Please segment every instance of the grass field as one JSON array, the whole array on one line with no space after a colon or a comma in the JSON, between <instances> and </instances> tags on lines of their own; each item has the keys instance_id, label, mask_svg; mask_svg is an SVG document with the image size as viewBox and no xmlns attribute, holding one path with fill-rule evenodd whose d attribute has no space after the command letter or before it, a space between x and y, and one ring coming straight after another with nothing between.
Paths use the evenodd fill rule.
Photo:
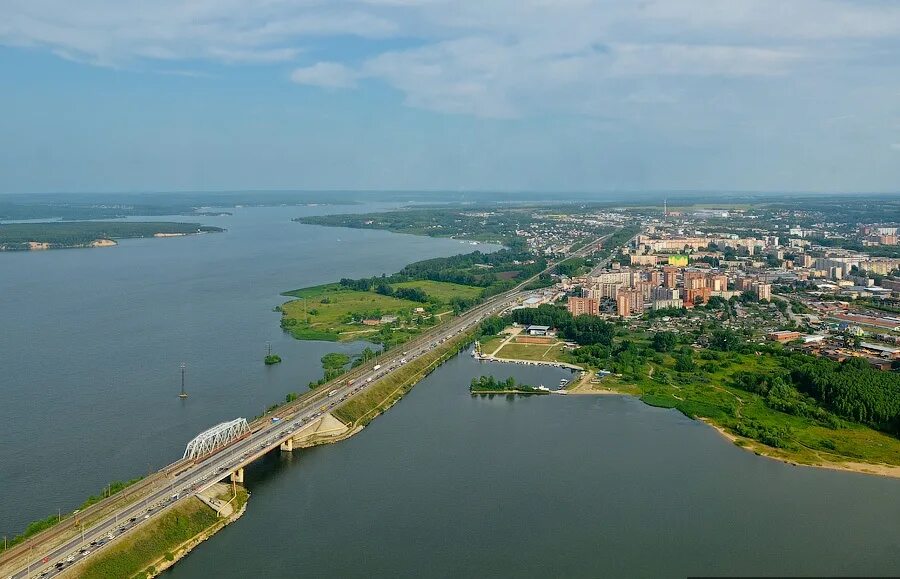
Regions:
<instances>
[{"instance_id":1,"label":"grass field","mask_svg":"<svg viewBox=\"0 0 900 579\"><path fill-rule=\"evenodd\" d=\"M366 334L347 334L347 333L378 329L349 321L352 316L379 315L398 315L411 312L423 304L379 294L373 291L365 292L347 289L336 283L293 291L287 294L301 299L289 301L282 306L284 320L296 320L296 325L286 327L297 339L316 339L349 340L365 338Z\"/></svg>"},{"instance_id":2,"label":"grass field","mask_svg":"<svg viewBox=\"0 0 900 579\"><path fill-rule=\"evenodd\" d=\"M447 310L451 299L455 297L470 299L479 297L481 288L450 283L421 280L394 284L393 287L415 287L423 290L429 298L429 304L382 295L374 291L356 291L335 283L296 290L283 294L297 298L282 305L282 326L296 338L306 340L345 341L364 339L381 343L386 342L399 343L418 333L418 328L432 325L429 314L423 315L414 313L417 308L441 311ZM357 321L362 318L379 318L384 315L395 315L400 317L404 327L385 330L388 334L381 333L383 326L366 326Z\"/></svg>"},{"instance_id":3,"label":"grass field","mask_svg":"<svg viewBox=\"0 0 900 579\"><path fill-rule=\"evenodd\" d=\"M484 339L481 343L480 351L484 354L490 354L494 352L507 337L502 335L500 336L496 336Z\"/></svg>"},{"instance_id":4,"label":"grass field","mask_svg":"<svg viewBox=\"0 0 900 579\"><path fill-rule=\"evenodd\" d=\"M479 297L483 288L452 283L427 280L418 280L393 284L391 285L395 288L406 287L412 287L421 289L430 297L442 303L449 303L452 298L457 297L471 299Z\"/></svg>"},{"instance_id":5,"label":"grass field","mask_svg":"<svg viewBox=\"0 0 900 579\"><path fill-rule=\"evenodd\" d=\"M499 358L554 362L568 362L567 352L561 343L553 344L523 344L511 342L503 347L496 355Z\"/></svg>"},{"instance_id":6,"label":"grass field","mask_svg":"<svg viewBox=\"0 0 900 579\"><path fill-rule=\"evenodd\" d=\"M197 498L191 498L181 505L174 507L164 514L144 525L86 562L73 576L83 579L108 579L141 578L150 576L154 570L152 566L162 560L172 560L182 545L204 533L208 533L225 524L227 519L217 517L216 513ZM246 502L249 495L244 487L238 486L234 506L237 512ZM230 489L226 496L219 496L224 500L230 500Z\"/></svg>"}]
</instances>

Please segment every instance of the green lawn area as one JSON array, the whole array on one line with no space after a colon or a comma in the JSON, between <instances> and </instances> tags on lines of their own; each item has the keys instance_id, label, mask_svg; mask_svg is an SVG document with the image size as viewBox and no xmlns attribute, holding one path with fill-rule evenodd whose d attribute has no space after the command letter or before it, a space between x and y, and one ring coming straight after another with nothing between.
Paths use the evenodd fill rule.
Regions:
<instances>
[{"instance_id":1,"label":"green lawn area","mask_svg":"<svg viewBox=\"0 0 900 579\"><path fill-rule=\"evenodd\" d=\"M286 294L300 299L289 301L282 306L283 316L282 325L299 339L349 340L364 339L367 335L377 333L379 326L365 326L359 323L354 323L349 319L354 316L377 317L384 315L400 315L412 312L424 304L382 295L372 291L364 292L345 288L336 283L295 290Z\"/></svg>"},{"instance_id":2,"label":"green lawn area","mask_svg":"<svg viewBox=\"0 0 900 579\"><path fill-rule=\"evenodd\" d=\"M484 354L491 354L496 350L506 337L502 335L500 336L496 336L484 339L481 343L481 352Z\"/></svg>"},{"instance_id":3,"label":"green lawn area","mask_svg":"<svg viewBox=\"0 0 900 579\"><path fill-rule=\"evenodd\" d=\"M498 358L515 359L554 362L569 362L566 357L567 352L562 344L523 344L511 342L502 348L497 354Z\"/></svg>"},{"instance_id":4,"label":"green lawn area","mask_svg":"<svg viewBox=\"0 0 900 579\"><path fill-rule=\"evenodd\" d=\"M412 287L421 289L430 297L442 303L449 303L452 298L457 297L469 299L477 298L483 290L483 288L452 283L427 280L417 280L392 284L393 288L408 287Z\"/></svg>"},{"instance_id":5,"label":"green lawn area","mask_svg":"<svg viewBox=\"0 0 900 579\"><path fill-rule=\"evenodd\" d=\"M474 299L481 294L482 288L451 283L420 280L393 284L393 288L412 287L421 289L429 297L429 303L423 303L380 294L373 290L367 291L353 290L336 283L294 290L283 295L297 298L282 305L282 326L297 339L339 341L349 341L363 339L379 343L399 344L419 332L420 327L428 327L435 322L430 316L452 309L448 303L455 297ZM393 327L364 325L358 321L363 318L376 319L385 315L396 315L400 317L400 328L396 323ZM425 308L426 314L415 314L416 308Z\"/></svg>"}]
</instances>

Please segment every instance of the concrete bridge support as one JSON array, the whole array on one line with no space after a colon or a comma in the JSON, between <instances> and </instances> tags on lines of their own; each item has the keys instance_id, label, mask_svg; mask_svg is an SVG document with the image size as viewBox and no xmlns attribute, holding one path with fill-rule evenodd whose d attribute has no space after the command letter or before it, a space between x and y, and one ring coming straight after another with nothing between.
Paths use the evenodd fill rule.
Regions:
<instances>
[{"instance_id":1,"label":"concrete bridge support","mask_svg":"<svg viewBox=\"0 0 900 579\"><path fill-rule=\"evenodd\" d=\"M231 474L231 481L237 483L244 483L244 471L243 466Z\"/></svg>"},{"instance_id":2,"label":"concrete bridge support","mask_svg":"<svg viewBox=\"0 0 900 579\"><path fill-rule=\"evenodd\" d=\"M280 446L280 450L286 452L292 452L294 448L293 445L293 438L288 438L288 439L281 443Z\"/></svg>"}]
</instances>

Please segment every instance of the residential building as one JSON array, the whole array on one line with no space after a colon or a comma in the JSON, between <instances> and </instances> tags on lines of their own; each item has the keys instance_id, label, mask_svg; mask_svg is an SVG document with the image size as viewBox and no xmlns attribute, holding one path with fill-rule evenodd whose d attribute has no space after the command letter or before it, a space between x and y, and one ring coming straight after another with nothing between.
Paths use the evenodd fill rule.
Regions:
<instances>
[{"instance_id":1,"label":"residential building","mask_svg":"<svg viewBox=\"0 0 900 579\"><path fill-rule=\"evenodd\" d=\"M599 315L599 304L597 300L593 298L589 298L569 297L567 303L567 309L573 316L584 315L582 314L593 315Z\"/></svg>"}]
</instances>

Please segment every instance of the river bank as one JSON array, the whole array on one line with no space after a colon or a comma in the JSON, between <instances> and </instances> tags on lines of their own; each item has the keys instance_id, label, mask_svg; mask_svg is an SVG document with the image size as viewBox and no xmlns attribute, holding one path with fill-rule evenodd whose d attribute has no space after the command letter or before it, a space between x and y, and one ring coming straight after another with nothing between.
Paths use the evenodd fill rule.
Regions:
<instances>
[{"instance_id":1,"label":"river bank","mask_svg":"<svg viewBox=\"0 0 900 579\"><path fill-rule=\"evenodd\" d=\"M883 463L872 463L848 459L842 461L841 456L821 449L801 445L795 450L776 448L751 438L734 433L727 426L712 419L687 412L678 406L655 403L659 400L645 398L645 394L638 385L628 383L620 379L614 381L606 377L596 382L591 380L592 373L589 372L570 388L566 390L572 395L585 396L604 396L615 395L633 397L649 406L676 409L686 416L712 428L723 438L739 448L759 456L794 466L818 468L837 471L896 478L900 478L900 466ZM876 437L896 444L900 443L884 434L871 431Z\"/></svg>"},{"instance_id":2,"label":"river bank","mask_svg":"<svg viewBox=\"0 0 900 579\"><path fill-rule=\"evenodd\" d=\"M164 577L175 579L282 577L300 569L306 576L356 579L484 577L611 576L770 575L891 574L900 557L891 547L900 535L888 514L900 506L895 480L814 469L800 469L739 451L681 413L658 409L627 396L471 397L468 383L487 369L468 355L454 356L417 385L403 400L366 427L364 436L294 454L272 453L246 471L246 483L254 495L248 515L173 567ZM568 373L547 367L494 363L489 369L498 379L553 384ZM849 532L839 542L832 539L836 521Z\"/></svg>"},{"instance_id":3,"label":"river bank","mask_svg":"<svg viewBox=\"0 0 900 579\"><path fill-rule=\"evenodd\" d=\"M803 462L786 453L760 443L752 439L734 434L723 427L707 419L694 418L714 429L721 437L731 442L736 446L760 456L794 466L818 468L830 470L894 478L900 478L900 466L884 464L876 464L846 461L834 461L820 456L820 462Z\"/></svg>"}]
</instances>

